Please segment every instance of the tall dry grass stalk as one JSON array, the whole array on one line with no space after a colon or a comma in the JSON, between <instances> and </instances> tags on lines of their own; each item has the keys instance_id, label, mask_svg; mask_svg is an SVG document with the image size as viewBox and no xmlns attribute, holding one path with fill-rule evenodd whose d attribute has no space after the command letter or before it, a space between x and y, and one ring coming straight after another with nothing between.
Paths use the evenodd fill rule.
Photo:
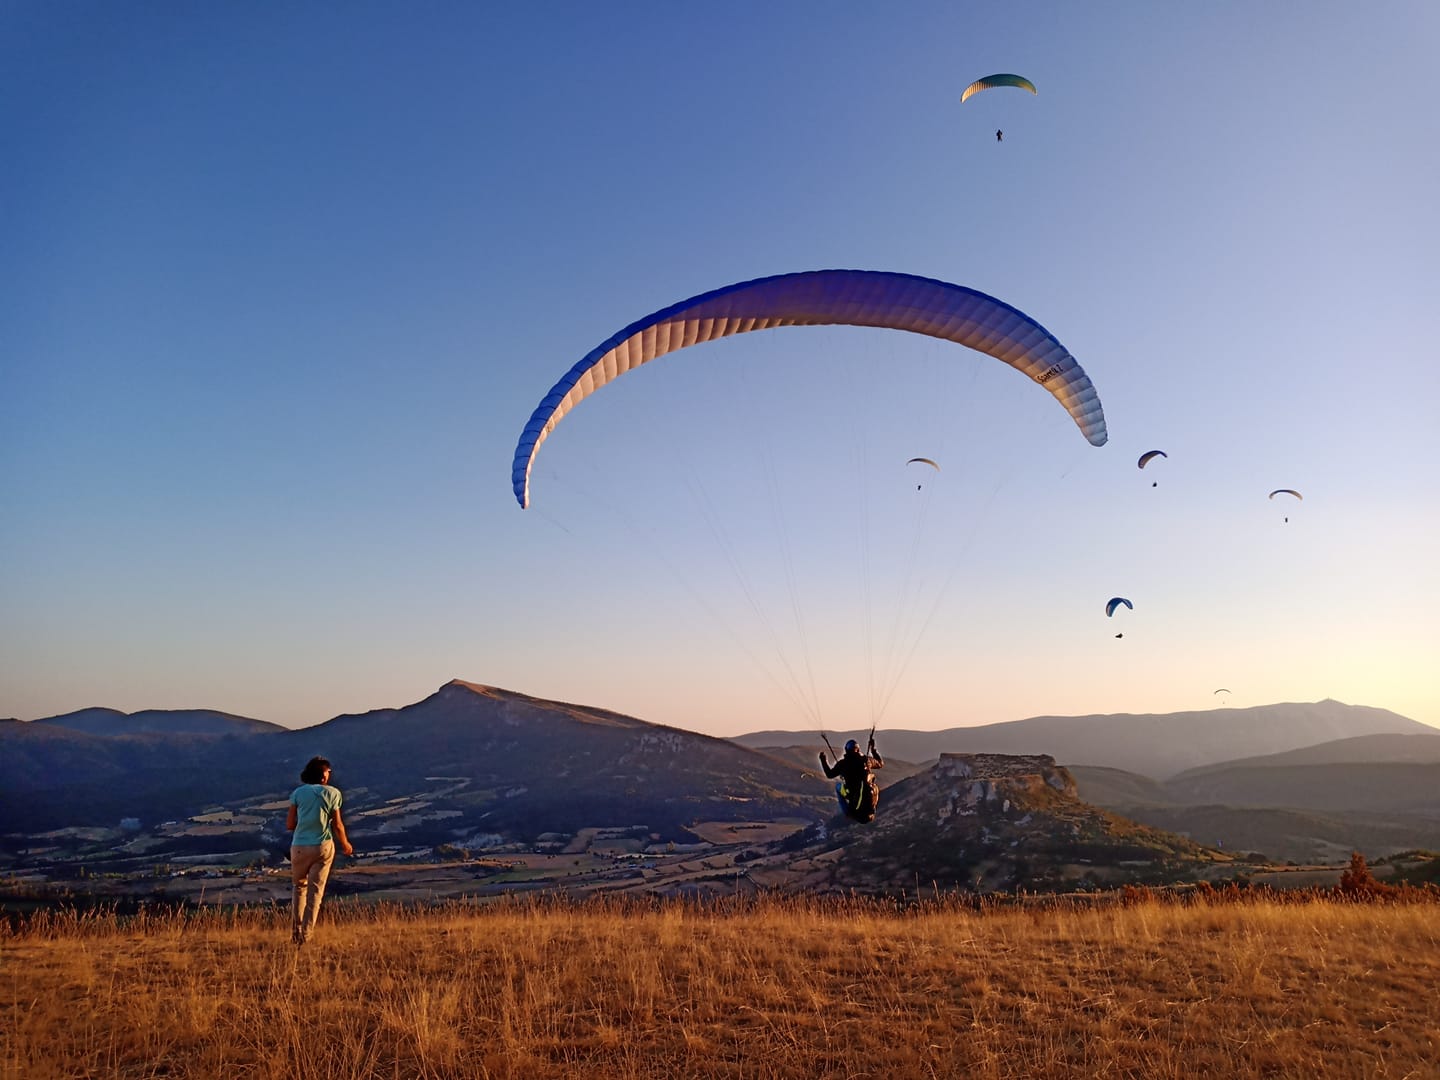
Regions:
<instances>
[{"instance_id":1,"label":"tall dry grass stalk","mask_svg":"<svg viewBox=\"0 0 1440 1080\"><path fill-rule=\"evenodd\" d=\"M142 917L37 917L0 940L0 1064L4 1077L503 1078L778 1077L1436 1077L1440 1072L1440 908L1433 904L1378 906L1329 902L1169 905L1143 899L1127 906L986 910L934 903L902 911L879 902L773 899L721 906L548 901L416 910L336 903L326 911L316 942L297 952L283 917L263 911Z\"/></svg>"}]
</instances>

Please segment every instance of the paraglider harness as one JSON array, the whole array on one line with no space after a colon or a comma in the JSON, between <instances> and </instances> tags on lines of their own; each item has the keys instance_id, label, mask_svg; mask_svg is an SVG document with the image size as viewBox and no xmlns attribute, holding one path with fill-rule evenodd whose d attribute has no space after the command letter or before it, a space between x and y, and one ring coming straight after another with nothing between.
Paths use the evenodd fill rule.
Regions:
<instances>
[{"instance_id":1,"label":"paraglider harness","mask_svg":"<svg viewBox=\"0 0 1440 1080\"><path fill-rule=\"evenodd\" d=\"M838 756L833 767L826 762L825 755L821 754L821 763L827 778L839 777L840 781L837 785L837 794L846 816L860 823L869 823L874 819L878 805L880 790L870 766L883 767L883 760L875 749L872 730L866 755L859 754L858 745L853 756L849 751L842 757ZM832 755L836 753L826 737L825 742Z\"/></svg>"}]
</instances>

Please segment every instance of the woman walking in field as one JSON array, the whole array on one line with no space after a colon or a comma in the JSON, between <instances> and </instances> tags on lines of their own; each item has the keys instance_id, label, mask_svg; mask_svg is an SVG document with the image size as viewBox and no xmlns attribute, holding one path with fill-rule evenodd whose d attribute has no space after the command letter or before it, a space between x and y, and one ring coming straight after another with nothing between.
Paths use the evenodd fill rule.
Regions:
<instances>
[{"instance_id":1,"label":"woman walking in field","mask_svg":"<svg viewBox=\"0 0 1440 1080\"><path fill-rule=\"evenodd\" d=\"M312 935L335 854L336 840L347 857L355 850L348 840L341 816L342 795L339 789L329 785L331 763L319 756L311 758L300 775L302 783L290 796L286 828L293 832L291 852L293 893L292 939L296 945L304 945Z\"/></svg>"}]
</instances>

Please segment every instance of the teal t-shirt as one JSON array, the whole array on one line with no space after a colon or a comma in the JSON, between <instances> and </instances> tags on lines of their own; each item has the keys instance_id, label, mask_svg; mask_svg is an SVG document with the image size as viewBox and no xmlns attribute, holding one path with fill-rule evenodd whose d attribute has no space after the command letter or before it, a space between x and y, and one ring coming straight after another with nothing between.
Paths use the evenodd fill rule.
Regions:
<instances>
[{"instance_id":1,"label":"teal t-shirt","mask_svg":"<svg viewBox=\"0 0 1440 1080\"><path fill-rule=\"evenodd\" d=\"M333 815L341 806L342 796L339 789L327 785L307 784L294 789L289 802L297 808L297 824L293 834L292 844L298 846L315 846L332 839L331 822Z\"/></svg>"}]
</instances>

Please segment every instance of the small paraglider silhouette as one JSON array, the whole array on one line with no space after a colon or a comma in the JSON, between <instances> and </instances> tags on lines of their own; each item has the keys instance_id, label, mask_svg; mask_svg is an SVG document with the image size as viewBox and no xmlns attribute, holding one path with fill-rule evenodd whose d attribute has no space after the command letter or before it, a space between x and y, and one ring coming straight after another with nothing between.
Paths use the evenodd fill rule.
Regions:
<instances>
[{"instance_id":1,"label":"small paraglider silhouette","mask_svg":"<svg viewBox=\"0 0 1440 1080\"><path fill-rule=\"evenodd\" d=\"M1269 499L1272 500L1278 495L1283 494L1287 494L1292 496L1299 500L1303 501L1303 496L1295 489L1277 489L1272 491L1269 495ZM1284 522L1288 524L1288 515L1284 517Z\"/></svg>"},{"instance_id":2,"label":"small paraglider silhouette","mask_svg":"<svg viewBox=\"0 0 1440 1080\"><path fill-rule=\"evenodd\" d=\"M1157 457L1168 458L1168 454L1162 450L1149 450L1140 456L1137 463L1137 467L1143 470L1150 461ZM1158 486L1157 482L1152 482L1152 488Z\"/></svg>"},{"instance_id":3,"label":"small paraglider silhouette","mask_svg":"<svg viewBox=\"0 0 1440 1080\"><path fill-rule=\"evenodd\" d=\"M962 91L961 104L977 93L997 87L1012 87L1027 91L1033 95L1038 93L1032 81L1018 75L1009 73L997 73L975 81ZM1003 130L997 129L995 134L997 142L1003 141Z\"/></svg>"},{"instance_id":4,"label":"small paraglider silhouette","mask_svg":"<svg viewBox=\"0 0 1440 1080\"><path fill-rule=\"evenodd\" d=\"M1105 610L1107 618L1113 617L1115 611L1122 605L1128 609L1133 610L1133 605L1131 601L1125 598L1116 596L1112 598L1106 603ZM1123 638L1123 632L1115 635L1116 639Z\"/></svg>"},{"instance_id":5,"label":"small paraglider silhouette","mask_svg":"<svg viewBox=\"0 0 1440 1080\"><path fill-rule=\"evenodd\" d=\"M940 472L940 467L937 462L927 457L915 457L907 461L907 465L919 463L928 465ZM916 489L918 491L922 490L922 485L917 482Z\"/></svg>"}]
</instances>

